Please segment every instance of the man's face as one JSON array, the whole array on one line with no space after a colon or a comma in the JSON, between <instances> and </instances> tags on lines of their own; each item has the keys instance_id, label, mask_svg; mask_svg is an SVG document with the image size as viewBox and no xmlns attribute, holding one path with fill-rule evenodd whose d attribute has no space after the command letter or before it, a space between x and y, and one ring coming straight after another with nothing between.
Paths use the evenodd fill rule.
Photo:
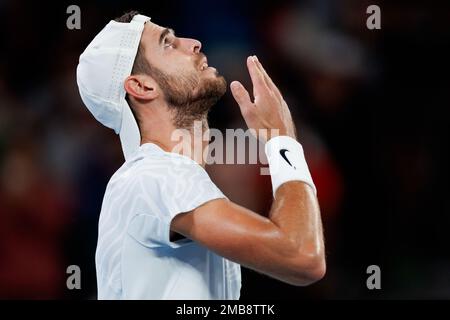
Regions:
<instances>
[{"instance_id":1,"label":"man's face","mask_svg":"<svg viewBox=\"0 0 450 320\"><path fill-rule=\"evenodd\" d=\"M215 68L208 66L206 56L200 52L201 43L193 39L176 37L173 30L159 26L149 21L145 25L141 40L141 45L144 50L144 54L153 71L151 75L159 85L169 106L175 109L175 126L180 127L189 127L194 120L202 120L212 105L214 105L226 91L226 80L220 76Z\"/></svg>"}]
</instances>

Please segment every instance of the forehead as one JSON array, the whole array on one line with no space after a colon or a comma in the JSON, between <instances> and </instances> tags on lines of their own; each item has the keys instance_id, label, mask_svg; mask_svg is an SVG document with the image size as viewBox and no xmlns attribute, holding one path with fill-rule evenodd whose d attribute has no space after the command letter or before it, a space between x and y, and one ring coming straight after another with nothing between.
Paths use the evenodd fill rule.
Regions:
<instances>
[{"instance_id":1,"label":"forehead","mask_svg":"<svg viewBox=\"0 0 450 320\"><path fill-rule=\"evenodd\" d=\"M146 47L152 47L157 46L159 42L159 38L161 34L165 28L158 25L150 21L149 21L145 23L143 32L141 38L141 42L142 44L143 42Z\"/></svg>"}]
</instances>

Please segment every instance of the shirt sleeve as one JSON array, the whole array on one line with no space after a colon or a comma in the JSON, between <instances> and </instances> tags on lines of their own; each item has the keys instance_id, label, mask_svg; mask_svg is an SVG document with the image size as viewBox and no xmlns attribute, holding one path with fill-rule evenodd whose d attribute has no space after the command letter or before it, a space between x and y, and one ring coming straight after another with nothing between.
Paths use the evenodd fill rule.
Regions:
<instances>
[{"instance_id":1,"label":"shirt sleeve","mask_svg":"<svg viewBox=\"0 0 450 320\"><path fill-rule=\"evenodd\" d=\"M209 201L221 198L226 198L224 195L212 181L206 171L199 164L192 162L180 165L168 166L162 166L158 169L152 168L152 172L145 174L145 170L141 177L141 189L143 189L142 195L149 200L144 201L147 205L133 216L128 226L127 233L144 246L151 248L166 246L177 248L191 241L188 239L182 239L174 242L170 241L170 225L172 220L177 214L191 211Z\"/></svg>"}]
</instances>

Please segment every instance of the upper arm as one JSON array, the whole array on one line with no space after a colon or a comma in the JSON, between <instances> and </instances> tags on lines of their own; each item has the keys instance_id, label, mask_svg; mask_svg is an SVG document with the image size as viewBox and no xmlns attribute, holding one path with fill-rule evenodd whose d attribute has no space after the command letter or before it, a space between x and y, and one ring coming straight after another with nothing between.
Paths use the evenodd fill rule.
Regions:
<instances>
[{"instance_id":1,"label":"upper arm","mask_svg":"<svg viewBox=\"0 0 450 320\"><path fill-rule=\"evenodd\" d=\"M171 229L207 247L218 254L252 269L268 274L281 280L293 283L298 279L299 269L309 267L300 265L299 252L297 248L281 230L271 220L238 205L226 199L217 199L206 203L192 211L178 215L172 220Z\"/></svg>"}]
</instances>

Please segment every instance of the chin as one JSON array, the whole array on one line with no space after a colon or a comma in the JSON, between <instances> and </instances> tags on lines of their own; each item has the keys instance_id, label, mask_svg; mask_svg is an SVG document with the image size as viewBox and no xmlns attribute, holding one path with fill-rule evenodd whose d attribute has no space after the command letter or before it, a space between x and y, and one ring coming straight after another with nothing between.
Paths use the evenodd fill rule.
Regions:
<instances>
[{"instance_id":1,"label":"chin","mask_svg":"<svg viewBox=\"0 0 450 320\"><path fill-rule=\"evenodd\" d=\"M220 75L216 68L212 67L208 67L207 69L200 71L200 75L204 77L212 77L210 76L216 77L220 76Z\"/></svg>"},{"instance_id":2,"label":"chin","mask_svg":"<svg viewBox=\"0 0 450 320\"><path fill-rule=\"evenodd\" d=\"M202 82L200 86L200 91L193 95L200 96L210 98L217 101L219 99L226 93L227 87L227 83L224 77L218 74L214 73L214 74L208 77L204 77Z\"/></svg>"},{"instance_id":3,"label":"chin","mask_svg":"<svg viewBox=\"0 0 450 320\"><path fill-rule=\"evenodd\" d=\"M225 78L216 71L215 72L215 80L217 83L217 90L219 95L222 96L226 93L227 89L227 83Z\"/></svg>"}]
</instances>

